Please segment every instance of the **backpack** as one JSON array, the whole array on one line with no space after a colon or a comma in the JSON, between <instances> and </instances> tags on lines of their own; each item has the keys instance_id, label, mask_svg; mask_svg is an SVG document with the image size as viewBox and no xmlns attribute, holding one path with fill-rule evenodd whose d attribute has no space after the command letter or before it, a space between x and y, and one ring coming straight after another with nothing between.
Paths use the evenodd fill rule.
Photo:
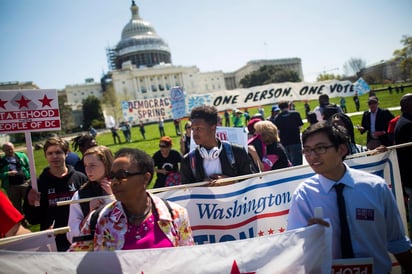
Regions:
<instances>
[{"instance_id":1,"label":"backpack","mask_svg":"<svg viewBox=\"0 0 412 274\"><path fill-rule=\"evenodd\" d=\"M173 186L177 185L181 185L181 176L179 172L169 172L166 178L165 183L165 187Z\"/></svg>"},{"instance_id":2,"label":"backpack","mask_svg":"<svg viewBox=\"0 0 412 274\"><path fill-rule=\"evenodd\" d=\"M262 149L261 153L262 157L261 162L262 160L263 166L263 171L268 171L272 170L273 165L278 161L279 157L278 155L274 154L267 154L266 145L261 139L261 135L257 134L250 139L248 140L248 144L252 144L255 140L258 140L260 142Z\"/></svg>"},{"instance_id":3,"label":"backpack","mask_svg":"<svg viewBox=\"0 0 412 274\"><path fill-rule=\"evenodd\" d=\"M225 152L228 159L233 170L235 170L236 166L236 164L233 152L232 147L230 143L226 141L221 141L222 146ZM189 161L193 176L196 177L196 159L195 155L196 149L191 151L190 150L188 157L189 157Z\"/></svg>"}]
</instances>

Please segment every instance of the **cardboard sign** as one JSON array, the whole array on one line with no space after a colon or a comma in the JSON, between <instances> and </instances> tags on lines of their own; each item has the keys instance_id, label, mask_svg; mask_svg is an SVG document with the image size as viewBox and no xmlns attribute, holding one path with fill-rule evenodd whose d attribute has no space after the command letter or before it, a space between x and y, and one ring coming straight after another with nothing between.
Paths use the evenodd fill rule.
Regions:
<instances>
[{"instance_id":1,"label":"cardboard sign","mask_svg":"<svg viewBox=\"0 0 412 274\"><path fill-rule=\"evenodd\" d=\"M55 90L8 90L4 91L0 91L0 133L14 133L23 132L46 131L60 130L61 128L57 91Z\"/></svg>"}]
</instances>

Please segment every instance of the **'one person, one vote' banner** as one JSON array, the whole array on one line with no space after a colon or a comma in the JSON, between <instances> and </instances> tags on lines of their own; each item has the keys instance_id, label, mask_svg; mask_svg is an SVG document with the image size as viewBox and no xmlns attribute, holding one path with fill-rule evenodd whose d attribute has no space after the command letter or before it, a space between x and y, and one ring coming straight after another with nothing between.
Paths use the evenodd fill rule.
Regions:
<instances>
[{"instance_id":1,"label":"'one person, one vote' banner","mask_svg":"<svg viewBox=\"0 0 412 274\"><path fill-rule=\"evenodd\" d=\"M125 120L132 122L132 121L153 122L158 121L158 118L169 119L177 119L188 115L194 107L204 105L214 105L220 112L228 109L253 107L278 103L282 101L290 101L313 100L318 99L319 95L326 94L331 98L336 97L344 97L353 96L356 92L360 95L370 91L370 89L367 83L360 77L356 82L332 80L312 83L300 82L297 83L285 82L232 90L224 90L202 94L185 94L182 88L172 88L169 96L154 98L139 99L122 102L122 111ZM186 114L181 112L186 110Z\"/></svg>"}]
</instances>

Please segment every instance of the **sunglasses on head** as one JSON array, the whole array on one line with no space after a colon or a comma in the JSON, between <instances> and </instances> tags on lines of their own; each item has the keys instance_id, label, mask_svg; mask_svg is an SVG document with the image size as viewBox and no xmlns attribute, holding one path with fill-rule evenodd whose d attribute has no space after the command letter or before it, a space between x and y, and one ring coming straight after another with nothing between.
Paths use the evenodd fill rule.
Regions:
<instances>
[{"instance_id":1,"label":"sunglasses on head","mask_svg":"<svg viewBox=\"0 0 412 274\"><path fill-rule=\"evenodd\" d=\"M109 177L109 179L114 180L112 179L122 180L127 179L129 177L137 175L142 175L146 173L144 172L130 172L126 170L119 170L115 172L110 172Z\"/></svg>"}]
</instances>

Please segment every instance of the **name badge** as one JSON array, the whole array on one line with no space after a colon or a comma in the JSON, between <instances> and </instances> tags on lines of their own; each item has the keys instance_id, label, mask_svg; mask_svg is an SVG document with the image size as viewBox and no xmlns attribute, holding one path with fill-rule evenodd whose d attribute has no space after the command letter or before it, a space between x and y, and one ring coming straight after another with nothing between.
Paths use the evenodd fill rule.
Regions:
<instances>
[{"instance_id":1,"label":"name badge","mask_svg":"<svg viewBox=\"0 0 412 274\"><path fill-rule=\"evenodd\" d=\"M356 219L358 220L362 220L373 221L374 219L374 211L373 209L361 208L356 208Z\"/></svg>"}]
</instances>

